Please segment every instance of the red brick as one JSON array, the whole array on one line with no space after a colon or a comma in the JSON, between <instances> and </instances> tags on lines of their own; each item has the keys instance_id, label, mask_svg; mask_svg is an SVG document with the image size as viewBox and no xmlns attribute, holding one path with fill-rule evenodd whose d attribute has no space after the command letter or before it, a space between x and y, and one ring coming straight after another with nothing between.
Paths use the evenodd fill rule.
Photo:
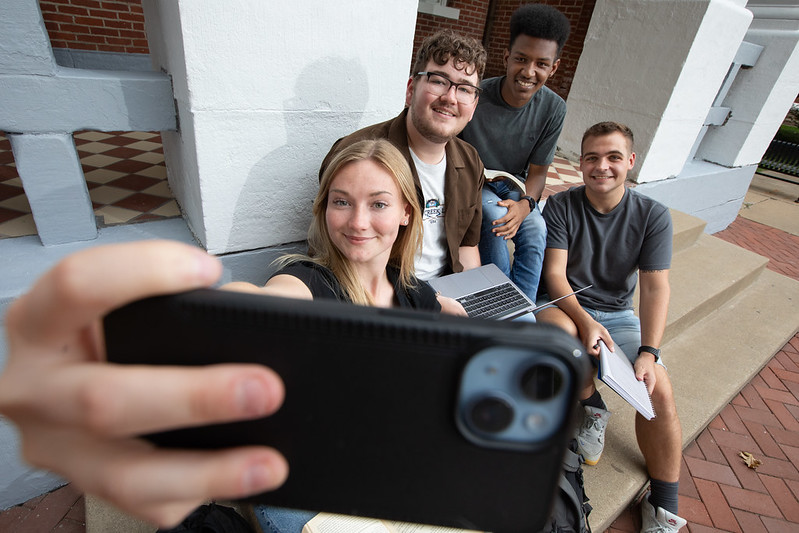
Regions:
<instances>
[{"instance_id":1,"label":"red brick","mask_svg":"<svg viewBox=\"0 0 799 533\"><path fill-rule=\"evenodd\" d=\"M797 533L796 524L792 524L782 519L774 518L767 516L762 516L761 519L764 525L769 533Z\"/></svg>"},{"instance_id":2,"label":"red brick","mask_svg":"<svg viewBox=\"0 0 799 533\"><path fill-rule=\"evenodd\" d=\"M781 383L783 390L777 390L774 388L764 388L756 387L761 396L768 405L768 401L771 400L784 404L799 405L799 401Z\"/></svg>"},{"instance_id":3,"label":"red brick","mask_svg":"<svg viewBox=\"0 0 799 533\"><path fill-rule=\"evenodd\" d=\"M786 370L784 369L774 369L773 371L776 377L778 377L782 382L788 381L794 383L799 383L799 372L794 372Z\"/></svg>"},{"instance_id":4,"label":"red brick","mask_svg":"<svg viewBox=\"0 0 799 533\"><path fill-rule=\"evenodd\" d=\"M711 433L718 446L722 448L727 447L732 448L736 448L743 451L748 451L751 453L756 453L761 454L762 452L757 445L756 441L747 433L746 435L726 431L711 429Z\"/></svg>"},{"instance_id":5,"label":"red brick","mask_svg":"<svg viewBox=\"0 0 799 533\"><path fill-rule=\"evenodd\" d=\"M788 459L782 459L761 457L762 464L757 468L757 472L760 474L775 476L784 479L790 479L799 480L799 471L795 465Z\"/></svg>"},{"instance_id":6,"label":"red brick","mask_svg":"<svg viewBox=\"0 0 799 533\"><path fill-rule=\"evenodd\" d=\"M748 468L739 454L742 451L748 451L735 448L721 448L727 463L733 470L742 488L765 493L767 491L755 470Z\"/></svg>"},{"instance_id":7,"label":"red brick","mask_svg":"<svg viewBox=\"0 0 799 533\"><path fill-rule=\"evenodd\" d=\"M32 510L22 505L18 505L0 513L0 531L6 531L10 532L19 531L22 525Z\"/></svg>"},{"instance_id":8,"label":"red brick","mask_svg":"<svg viewBox=\"0 0 799 533\"><path fill-rule=\"evenodd\" d=\"M786 408L783 404L778 401L768 399L764 399L765 402L769 407L784 428L789 431L799 432L799 421L796 420Z\"/></svg>"},{"instance_id":9,"label":"red brick","mask_svg":"<svg viewBox=\"0 0 799 533\"><path fill-rule=\"evenodd\" d=\"M734 407L730 405L728 405L721 411L720 416L723 420L728 430L735 433L744 434L748 434L748 429L737 413Z\"/></svg>"},{"instance_id":10,"label":"red brick","mask_svg":"<svg viewBox=\"0 0 799 533\"><path fill-rule=\"evenodd\" d=\"M745 422L750 434L757 443L760 448L766 456L781 459L786 459L786 457L779 445L763 425L753 422Z\"/></svg>"},{"instance_id":11,"label":"red brick","mask_svg":"<svg viewBox=\"0 0 799 533\"><path fill-rule=\"evenodd\" d=\"M742 389L740 394L745 398L748 403L750 408L755 409L768 411L768 408L760 397L751 382Z\"/></svg>"},{"instance_id":12,"label":"red brick","mask_svg":"<svg viewBox=\"0 0 799 533\"><path fill-rule=\"evenodd\" d=\"M764 380L770 388L785 391L786 389L784 385L780 379L774 374L774 370L770 367L774 366L778 366L776 356L760 373L760 375Z\"/></svg>"},{"instance_id":13,"label":"red brick","mask_svg":"<svg viewBox=\"0 0 799 533\"><path fill-rule=\"evenodd\" d=\"M712 524L707 524L721 529L725 529L731 531L740 531L736 520L722 492L722 486L712 482L697 479L696 484L705 506L712 521Z\"/></svg>"},{"instance_id":14,"label":"red brick","mask_svg":"<svg viewBox=\"0 0 799 533\"><path fill-rule=\"evenodd\" d=\"M761 476L762 481L767 488L772 498L776 503L786 520L793 522L799 523L799 503L790 490L784 481L776 477L766 476Z\"/></svg>"},{"instance_id":15,"label":"red brick","mask_svg":"<svg viewBox=\"0 0 799 533\"><path fill-rule=\"evenodd\" d=\"M693 458L687 457L685 461L692 476L696 478L739 487L741 486L734 472L730 466L711 462Z\"/></svg>"},{"instance_id":16,"label":"red brick","mask_svg":"<svg viewBox=\"0 0 799 533\"><path fill-rule=\"evenodd\" d=\"M733 512L739 524L744 532L749 533L769 533L765 526L758 515L737 509L733 509Z\"/></svg>"},{"instance_id":17,"label":"red brick","mask_svg":"<svg viewBox=\"0 0 799 533\"><path fill-rule=\"evenodd\" d=\"M700 448L705 458L710 461L722 464L726 463L726 460L723 454L720 450L709 429L705 429L699 436L696 441Z\"/></svg>"},{"instance_id":18,"label":"red brick","mask_svg":"<svg viewBox=\"0 0 799 533\"><path fill-rule=\"evenodd\" d=\"M783 427L778 418L768 410L763 410L744 407L735 405L736 411L742 420L746 422L754 422L762 424L768 427L783 428ZM768 407L761 399L761 401L766 408Z\"/></svg>"},{"instance_id":19,"label":"red brick","mask_svg":"<svg viewBox=\"0 0 799 533\"><path fill-rule=\"evenodd\" d=\"M764 494L759 492L721 485L720 488L730 507L763 515L780 519L784 518L778 509L774 501L768 493Z\"/></svg>"},{"instance_id":20,"label":"red brick","mask_svg":"<svg viewBox=\"0 0 799 533\"><path fill-rule=\"evenodd\" d=\"M698 499L700 498L686 461L686 457L684 455L681 461L681 467L679 481L679 495L691 498Z\"/></svg>"},{"instance_id":21,"label":"red brick","mask_svg":"<svg viewBox=\"0 0 799 533\"><path fill-rule=\"evenodd\" d=\"M679 515L691 523L691 528L695 524L703 524L709 526L713 524L712 520L705 504L699 499L684 497L680 497L679 502Z\"/></svg>"}]
</instances>

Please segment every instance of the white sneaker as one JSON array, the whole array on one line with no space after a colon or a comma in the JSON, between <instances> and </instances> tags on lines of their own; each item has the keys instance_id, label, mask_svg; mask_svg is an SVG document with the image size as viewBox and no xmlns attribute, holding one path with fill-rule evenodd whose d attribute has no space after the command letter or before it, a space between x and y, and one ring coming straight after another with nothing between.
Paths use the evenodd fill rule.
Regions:
<instances>
[{"instance_id":1,"label":"white sneaker","mask_svg":"<svg viewBox=\"0 0 799 533\"><path fill-rule=\"evenodd\" d=\"M641 533L676 533L681 528L687 524L686 520L659 507L656 510L649 501L649 493L641 500L641 512L642 520Z\"/></svg>"},{"instance_id":2,"label":"white sneaker","mask_svg":"<svg viewBox=\"0 0 799 533\"><path fill-rule=\"evenodd\" d=\"M588 406L584 406L585 412L583 422L578 431L577 438L577 453L581 454L586 464L591 465L596 465L602 454L604 447L605 430L611 413L603 409Z\"/></svg>"}]
</instances>

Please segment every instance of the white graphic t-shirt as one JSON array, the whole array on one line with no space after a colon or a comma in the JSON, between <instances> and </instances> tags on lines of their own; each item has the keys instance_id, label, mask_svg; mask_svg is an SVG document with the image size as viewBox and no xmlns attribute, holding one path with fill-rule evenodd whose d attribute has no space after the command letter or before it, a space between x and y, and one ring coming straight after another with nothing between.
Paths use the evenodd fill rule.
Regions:
<instances>
[{"instance_id":1,"label":"white graphic t-shirt","mask_svg":"<svg viewBox=\"0 0 799 533\"><path fill-rule=\"evenodd\" d=\"M437 164L428 164L421 161L412 150L410 152L420 179L424 198L423 227L423 242L421 254L416 256L415 265L416 274L419 279L427 280L442 274L447 264L447 246L444 223L445 203L444 193L446 162L446 155Z\"/></svg>"}]
</instances>

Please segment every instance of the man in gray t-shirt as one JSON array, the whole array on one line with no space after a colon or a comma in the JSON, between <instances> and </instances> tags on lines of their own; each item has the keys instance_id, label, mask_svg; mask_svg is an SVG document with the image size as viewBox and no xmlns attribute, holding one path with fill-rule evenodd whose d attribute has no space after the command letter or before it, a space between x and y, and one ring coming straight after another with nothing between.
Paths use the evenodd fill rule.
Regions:
<instances>
[{"instance_id":1,"label":"man in gray t-shirt","mask_svg":"<svg viewBox=\"0 0 799 533\"><path fill-rule=\"evenodd\" d=\"M678 487L681 460L682 436L671 383L665 367L660 360L660 344L665 328L670 292L668 276L671 261L672 225L668 209L661 204L624 186L627 174L634 164L633 134L626 126L613 122L603 122L590 127L583 136L580 165L585 185L559 193L547 199L544 212L548 233L542 277L543 298L554 299L588 285L592 287L539 312L538 321L553 323L580 338L589 354L598 358L601 341L613 350L621 349L634 365L636 377L645 382L657 416L650 421L636 413L636 436L649 473L651 492L641 501L642 531L676 531L686 523L677 513ZM589 464L596 464L603 450L605 428L610 414L595 387L593 375L581 395L585 415L578 437L578 450ZM632 296L640 276L640 298L638 316L634 314Z\"/></svg>"},{"instance_id":2,"label":"man in gray t-shirt","mask_svg":"<svg viewBox=\"0 0 799 533\"><path fill-rule=\"evenodd\" d=\"M494 263L532 299L536 298L546 241L546 227L537 204L545 187L547 170L552 162L566 112L566 103L544 84L556 72L560 62L559 57L570 30L569 21L559 10L544 4L524 4L513 13L510 24L510 41L504 55L506 75L485 80L481 86L482 91L475 115L459 136L475 147L487 169L504 172L516 177L523 185L523 189L514 186L512 181L485 182L482 193L483 217L479 247L482 264ZM514 241L514 256L511 262L507 244L508 238ZM487 179L493 178L487 170Z\"/></svg>"}]
</instances>

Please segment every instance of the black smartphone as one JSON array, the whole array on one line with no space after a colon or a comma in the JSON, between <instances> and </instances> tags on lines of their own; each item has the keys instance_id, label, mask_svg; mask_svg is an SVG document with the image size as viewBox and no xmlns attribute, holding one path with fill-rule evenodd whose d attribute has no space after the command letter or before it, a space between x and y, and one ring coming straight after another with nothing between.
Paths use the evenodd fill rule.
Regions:
<instances>
[{"instance_id":1,"label":"black smartphone","mask_svg":"<svg viewBox=\"0 0 799 533\"><path fill-rule=\"evenodd\" d=\"M271 445L285 454L290 466L289 480L279 489L256 496L249 501L285 507L497 532L536 531L548 516L561 468L561 458L573 431L578 393L588 368L587 357L578 341L559 329L540 324L462 318L417 311L371 308L330 301L304 301L208 289L138 301L110 313L104 321L108 358L113 363L163 365L205 365L223 362L261 363L272 368L282 377L286 388L285 403L275 415L256 420L177 430L145 436L160 446L187 448L217 448L253 444Z\"/></svg>"}]
</instances>

